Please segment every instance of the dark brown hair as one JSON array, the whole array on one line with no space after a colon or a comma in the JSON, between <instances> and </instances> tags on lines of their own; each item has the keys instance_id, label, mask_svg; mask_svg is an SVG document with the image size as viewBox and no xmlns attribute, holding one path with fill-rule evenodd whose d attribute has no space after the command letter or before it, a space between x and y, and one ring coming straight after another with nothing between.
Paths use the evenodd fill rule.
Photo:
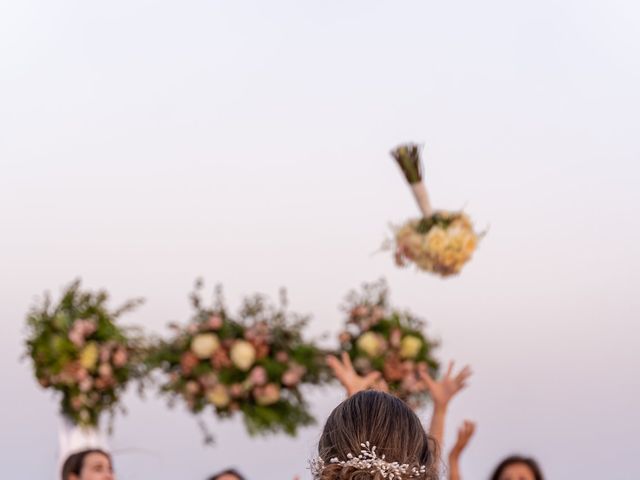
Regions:
<instances>
[{"instance_id":1,"label":"dark brown hair","mask_svg":"<svg viewBox=\"0 0 640 480\"><path fill-rule=\"evenodd\" d=\"M236 476L239 480L245 480L243 476L237 471L233 469L230 469L223 471L216 474L209 478L209 480L216 480L224 475L232 475Z\"/></svg>"},{"instance_id":2,"label":"dark brown hair","mask_svg":"<svg viewBox=\"0 0 640 480\"><path fill-rule=\"evenodd\" d=\"M72 474L79 476L84 465L84 462L87 456L94 453L103 455L108 458L110 465L112 462L111 456L106 452L100 449L87 449L70 455L65 461L62 468L62 480L69 480Z\"/></svg>"},{"instance_id":3,"label":"dark brown hair","mask_svg":"<svg viewBox=\"0 0 640 480\"><path fill-rule=\"evenodd\" d=\"M389 394L377 391L370 390L357 393L336 407L327 420L318 445L318 453L325 463L321 480L381 480L381 475L351 468L347 468L331 463L332 458L347 460L347 454L359 455L362 449L361 444L368 442L377 447L376 452L380 456L385 455L387 461L408 464L412 467L426 466L427 472L419 477L411 477L423 480L437 479L436 451L437 447L434 440L428 436L417 416L405 402Z\"/></svg>"},{"instance_id":4,"label":"dark brown hair","mask_svg":"<svg viewBox=\"0 0 640 480\"><path fill-rule=\"evenodd\" d=\"M544 476L537 462L533 458L517 455L513 455L504 459L496 468L490 480L498 480L506 468L512 465L520 464L524 464L530 469L534 476L535 480L544 480Z\"/></svg>"}]
</instances>

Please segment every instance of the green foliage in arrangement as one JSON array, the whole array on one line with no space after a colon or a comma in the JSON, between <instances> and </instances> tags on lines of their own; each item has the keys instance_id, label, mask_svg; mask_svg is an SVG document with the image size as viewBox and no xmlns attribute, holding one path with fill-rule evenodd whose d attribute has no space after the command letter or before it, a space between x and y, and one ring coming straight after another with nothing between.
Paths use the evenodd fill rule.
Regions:
<instances>
[{"instance_id":1,"label":"green foliage in arrangement","mask_svg":"<svg viewBox=\"0 0 640 480\"><path fill-rule=\"evenodd\" d=\"M55 306L47 294L42 303L33 307L27 317L26 355L32 359L35 376L42 387L61 393L61 412L74 423L83 426L97 426L104 410L113 413L128 382L142 374L140 367L141 338L134 335L133 330L123 328L116 323L117 317L141 304L140 300L130 301L112 312L107 308L108 294L104 291L93 292L81 290L80 281L75 281L65 289L59 302Z\"/></svg>"}]
</instances>

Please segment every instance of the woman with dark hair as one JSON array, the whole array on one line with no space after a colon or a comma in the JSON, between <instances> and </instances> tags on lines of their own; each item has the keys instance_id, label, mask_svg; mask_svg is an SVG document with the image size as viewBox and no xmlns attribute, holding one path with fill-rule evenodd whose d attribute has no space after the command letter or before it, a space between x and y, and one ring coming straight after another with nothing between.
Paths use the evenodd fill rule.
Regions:
<instances>
[{"instance_id":1,"label":"woman with dark hair","mask_svg":"<svg viewBox=\"0 0 640 480\"><path fill-rule=\"evenodd\" d=\"M111 456L105 451L98 449L88 449L73 454L68 457L64 463L62 469L62 480L115 480L112 464Z\"/></svg>"},{"instance_id":2,"label":"woman with dark hair","mask_svg":"<svg viewBox=\"0 0 640 480\"><path fill-rule=\"evenodd\" d=\"M209 478L209 480L246 480L240 473L233 469L229 469L218 473Z\"/></svg>"},{"instance_id":3,"label":"woman with dark hair","mask_svg":"<svg viewBox=\"0 0 640 480\"><path fill-rule=\"evenodd\" d=\"M538 464L533 458L516 455L512 455L503 460L496 468L490 480L544 480L544 477Z\"/></svg>"},{"instance_id":4,"label":"woman with dark hair","mask_svg":"<svg viewBox=\"0 0 640 480\"><path fill-rule=\"evenodd\" d=\"M538 464L533 458L516 455L512 455L504 459L496 468L490 478L492 480L544 480L544 476ZM457 440L449 455L449 480L461 480L459 469L459 458L466 447L475 430L475 424L466 420L459 430Z\"/></svg>"}]
</instances>

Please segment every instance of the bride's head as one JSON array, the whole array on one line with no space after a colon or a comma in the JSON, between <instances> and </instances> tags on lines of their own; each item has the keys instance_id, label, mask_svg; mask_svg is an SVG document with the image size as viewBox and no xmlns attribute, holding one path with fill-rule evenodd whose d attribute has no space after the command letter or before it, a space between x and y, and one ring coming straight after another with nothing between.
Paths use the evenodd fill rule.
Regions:
<instances>
[{"instance_id":1,"label":"bride's head","mask_svg":"<svg viewBox=\"0 0 640 480\"><path fill-rule=\"evenodd\" d=\"M319 460L314 468L317 479L324 480L350 479L355 480L376 480L384 478L381 472L393 468L392 463L397 461L396 472L402 470L402 474L393 478L428 480L437 478L435 443L425 431L417 415L401 400L389 394L377 391L369 390L355 394L336 407L327 420L318 447Z\"/></svg>"}]
</instances>

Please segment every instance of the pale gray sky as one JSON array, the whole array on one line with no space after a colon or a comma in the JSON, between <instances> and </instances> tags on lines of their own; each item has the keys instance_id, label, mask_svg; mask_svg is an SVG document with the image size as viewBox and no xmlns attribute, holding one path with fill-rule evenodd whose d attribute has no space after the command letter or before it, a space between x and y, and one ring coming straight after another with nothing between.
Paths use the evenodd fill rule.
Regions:
<instances>
[{"instance_id":1,"label":"pale gray sky","mask_svg":"<svg viewBox=\"0 0 640 480\"><path fill-rule=\"evenodd\" d=\"M312 332L337 331L342 320L337 307L348 289L385 275L396 303L428 317L432 334L442 338L441 358L471 363L476 371L471 387L452 405L448 439L464 417L477 420L480 429L462 463L468 479L483 479L502 456L518 450L538 457L550 479L640 479L638 436L640 273L638 204L640 172L640 54L639 3L630 1L371 1L109 1L0 1L0 379L0 444L4 478L52 478L56 448L56 403L35 385L27 362L20 363L24 316L35 295L81 276L89 288L108 287L117 302L131 296L146 296L148 304L126 319L159 334L167 322L188 317L187 294L196 276L223 283L234 306L243 294L259 291L275 296L280 285L288 287L293 308L314 314ZM168 411L161 400L138 401L132 393L125 399L131 414L118 420L113 441L120 480L203 479L218 468L237 464L253 479L289 479L304 470L320 428L306 429L299 438L248 439L239 422L213 423L220 443L216 449L203 447L196 423L182 410ZM491 224L489 234L460 278L446 280L395 268L388 254L371 255L389 232L386 227L418 212L387 150L401 141L424 141L428 184L436 207L456 208L464 205L480 227ZM338 389L316 392L315 409L320 423L340 398Z\"/></svg>"}]
</instances>

